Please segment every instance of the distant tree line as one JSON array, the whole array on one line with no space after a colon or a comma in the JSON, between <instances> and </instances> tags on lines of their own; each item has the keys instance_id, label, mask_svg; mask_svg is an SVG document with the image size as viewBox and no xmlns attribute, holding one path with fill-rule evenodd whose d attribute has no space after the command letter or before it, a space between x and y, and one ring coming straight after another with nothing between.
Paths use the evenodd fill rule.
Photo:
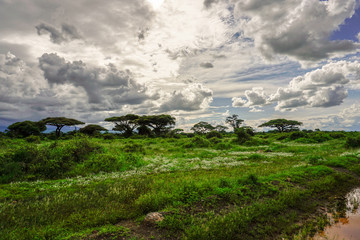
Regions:
<instances>
[{"instance_id":1,"label":"distant tree line","mask_svg":"<svg viewBox=\"0 0 360 240\"><path fill-rule=\"evenodd\" d=\"M169 133L175 125L175 118L169 115L148 115L140 116L132 114L128 114L123 116L106 118L105 121L114 123L115 127L111 130L119 132L125 137L129 137L133 135L136 130L138 134L150 136L150 135L159 136ZM45 126L52 126L56 127L55 133L56 137L60 137L63 127L81 125L86 124L83 122L75 119L63 117L48 117L37 122L29 121L17 122L8 126L7 132L10 136L19 137L27 137L33 135L39 135L48 128ZM79 129L79 132L89 135L94 135L103 131L108 131L104 127L95 124L91 124ZM176 133L183 131L182 129L176 129Z\"/></svg>"},{"instance_id":2,"label":"distant tree line","mask_svg":"<svg viewBox=\"0 0 360 240\"><path fill-rule=\"evenodd\" d=\"M107 118L103 121L114 123L113 130L125 137L130 137L135 134L146 136L168 136L173 137L179 134L183 133L184 129L173 129L176 123L175 117L163 114L159 115L142 115L129 114L121 116L115 116ZM61 130L66 126L76 126L86 124L83 122L75 119L63 117L48 117L37 122L29 121L17 122L8 126L7 132L10 136L19 137L27 137L33 135L39 135L48 128L45 126L52 126L56 127L55 132L55 136L58 138L61 134ZM239 139L247 139L254 135L254 130L248 126L241 126L245 120L240 119L238 115L234 114L225 118L225 123L229 125L233 128L233 132L237 135ZM202 121L192 125L191 130L197 135L220 136L219 134L225 134L228 127L221 125L214 126L207 122ZM303 125L299 121L283 119L273 119L258 126L274 128L279 132L299 131L298 126ZM79 132L88 135L95 135L101 132L107 132L107 129L99 125L94 124L91 124L79 129Z\"/></svg>"}]
</instances>

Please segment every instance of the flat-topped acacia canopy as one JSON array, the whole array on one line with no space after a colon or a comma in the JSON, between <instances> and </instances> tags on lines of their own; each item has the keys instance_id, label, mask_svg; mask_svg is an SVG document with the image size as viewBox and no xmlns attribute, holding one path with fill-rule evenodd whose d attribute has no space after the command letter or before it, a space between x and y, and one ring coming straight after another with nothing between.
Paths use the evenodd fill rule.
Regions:
<instances>
[{"instance_id":1,"label":"flat-topped acacia canopy","mask_svg":"<svg viewBox=\"0 0 360 240\"><path fill-rule=\"evenodd\" d=\"M41 122L47 125L56 126L56 136L59 137L60 135L61 129L65 126L69 126L80 125L85 124L85 123L78 120L64 117L49 117L44 119L43 119L39 122Z\"/></svg>"},{"instance_id":2,"label":"flat-topped acacia canopy","mask_svg":"<svg viewBox=\"0 0 360 240\"><path fill-rule=\"evenodd\" d=\"M261 127L266 127L277 128L279 132L283 132L294 129L296 125L297 126L303 125L302 124L302 122L297 121L293 120L281 119L273 119L275 120L271 120L260 125L258 126Z\"/></svg>"}]
</instances>

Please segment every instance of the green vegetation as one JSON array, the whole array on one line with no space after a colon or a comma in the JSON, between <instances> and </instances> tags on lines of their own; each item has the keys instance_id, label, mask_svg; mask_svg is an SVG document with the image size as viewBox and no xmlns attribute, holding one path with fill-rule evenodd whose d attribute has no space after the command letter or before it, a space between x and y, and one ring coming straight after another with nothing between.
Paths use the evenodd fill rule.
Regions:
<instances>
[{"instance_id":1,"label":"green vegetation","mask_svg":"<svg viewBox=\"0 0 360 240\"><path fill-rule=\"evenodd\" d=\"M358 141L360 134L356 132L317 132L305 131L262 133L254 133L251 128L243 127L231 133L210 132L206 135L197 135L190 137L179 130L154 138L133 134L131 138L109 133L100 134L90 137L76 133L65 133L57 140L49 140L46 134L24 139L9 138L3 134L0 139L0 239L220 239L303 239L324 228L327 223L326 215L318 209L329 204L329 198L346 192L359 184L360 168L360 155ZM144 225L143 219L150 211L163 213L164 220L153 225Z\"/></svg>"},{"instance_id":2,"label":"green vegetation","mask_svg":"<svg viewBox=\"0 0 360 240\"><path fill-rule=\"evenodd\" d=\"M55 126L56 127L56 131L55 132L57 137L59 137L61 133L61 129L65 126L72 126L85 124L85 123L78 120L69 118L61 117L47 117L39 122L45 125Z\"/></svg>"},{"instance_id":3,"label":"green vegetation","mask_svg":"<svg viewBox=\"0 0 360 240\"><path fill-rule=\"evenodd\" d=\"M279 132L283 132L297 130L299 129L295 126L299 126L302 125L302 122L297 121L293 120L281 119L273 119L275 120L271 120L260 125L259 127L267 127L276 128Z\"/></svg>"},{"instance_id":4,"label":"green vegetation","mask_svg":"<svg viewBox=\"0 0 360 240\"><path fill-rule=\"evenodd\" d=\"M8 133L10 136L19 137L27 137L33 135L40 135L41 133L42 132L46 130L46 125L41 122L24 121L22 122L17 122L8 126Z\"/></svg>"}]
</instances>

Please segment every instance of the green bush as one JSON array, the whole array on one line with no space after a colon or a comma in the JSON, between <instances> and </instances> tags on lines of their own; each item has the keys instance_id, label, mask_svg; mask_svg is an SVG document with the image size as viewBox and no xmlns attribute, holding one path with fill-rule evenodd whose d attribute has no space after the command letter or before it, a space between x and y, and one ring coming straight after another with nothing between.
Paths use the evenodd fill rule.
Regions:
<instances>
[{"instance_id":1,"label":"green bush","mask_svg":"<svg viewBox=\"0 0 360 240\"><path fill-rule=\"evenodd\" d=\"M41 143L41 138L38 136L32 135L27 137L26 136L25 140L30 143L34 143L38 144Z\"/></svg>"},{"instance_id":2,"label":"green bush","mask_svg":"<svg viewBox=\"0 0 360 240\"><path fill-rule=\"evenodd\" d=\"M235 135L236 133L238 143L242 144L251 139L252 136L249 134L247 129L242 127L243 128L239 128L235 129Z\"/></svg>"},{"instance_id":3,"label":"green bush","mask_svg":"<svg viewBox=\"0 0 360 240\"><path fill-rule=\"evenodd\" d=\"M102 135L103 139L106 140L112 140L116 138L117 137L113 134L109 133L105 133L103 134Z\"/></svg>"},{"instance_id":4,"label":"green bush","mask_svg":"<svg viewBox=\"0 0 360 240\"><path fill-rule=\"evenodd\" d=\"M195 135L195 137L191 139L191 141L184 144L184 147L188 148L199 147L199 148L204 147L209 147L211 144L212 143L208 140L199 135Z\"/></svg>"},{"instance_id":5,"label":"green bush","mask_svg":"<svg viewBox=\"0 0 360 240\"><path fill-rule=\"evenodd\" d=\"M90 161L86 161L84 167L85 167L85 171L89 171L95 173L104 172L108 172L119 171L123 169L125 165L125 163L113 155L109 154L99 154L101 155L97 155L89 160Z\"/></svg>"},{"instance_id":6,"label":"green bush","mask_svg":"<svg viewBox=\"0 0 360 240\"><path fill-rule=\"evenodd\" d=\"M269 141L268 140L255 137L253 138L252 138L243 143L243 145L248 146L256 146L265 145L269 144Z\"/></svg>"},{"instance_id":7,"label":"green bush","mask_svg":"<svg viewBox=\"0 0 360 240\"><path fill-rule=\"evenodd\" d=\"M299 138L294 141L300 143L305 143L309 144L314 143L318 143L315 139L309 138Z\"/></svg>"},{"instance_id":8,"label":"green bush","mask_svg":"<svg viewBox=\"0 0 360 240\"><path fill-rule=\"evenodd\" d=\"M131 142L127 143L123 148L123 151L129 153L136 153L136 152L140 153L144 153L145 151L143 147L143 145L137 143Z\"/></svg>"},{"instance_id":9,"label":"green bush","mask_svg":"<svg viewBox=\"0 0 360 240\"><path fill-rule=\"evenodd\" d=\"M230 143L226 143L222 141L223 142L220 142L215 145L215 149L218 150L227 150L232 148L230 147L232 147Z\"/></svg>"},{"instance_id":10,"label":"green bush","mask_svg":"<svg viewBox=\"0 0 360 240\"><path fill-rule=\"evenodd\" d=\"M294 131L296 132L292 132L289 137L291 140L295 140L301 138L306 138L307 136L308 135L304 132L300 131Z\"/></svg>"},{"instance_id":11,"label":"green bush","mask_svg":"<svg viewBox=\"0 0 360 240\"><path fill-rule=\"evenodd\" d=\"M358 137L348 137L346 140L345 146L348 148L360 148L360 136L356 136Z\"/></svg>"},{"instance_id":12,"label":"green bush","mask_svg":"<svg viewBox=\"0 0 360 240\"><path fill-rule=\"evenodd\" d=\"M210 139L213 138L222 138L222 136L219 132L215 131L210 131L212 132L208 132L206 135L206 138Z\"/></svg>"},{"instance_id":13,"label":"green bush","mask_svg":"<svg viewBox=\"0 0 360 240\"><path fill-rule=\"evenodd\" d=\"M95 143L91 142L86 138L81 138L75 137L75 139L60 143L56 142L46 146L38 146L32 143L29 143L25 145L21 145L11 152L7 153L1 157L0 166L0 174L1 176L0 181L3 183L19 180L53 179L64 177L69 171L77 165L87 160L94 153L100 153L104 150Z\"/></svg>"},{"instance_id":14,"label":"green bush","mask_svg":"<svg viewBox=\"0 0 360 240\"><path fill-rule=\"evenodd\" d=\"M329 135L331 138L336 139L341 139L346 137L345 133L343 132L330 132Z\"/></svg>"},{"instance_id":15,"label":"green bush","mask_svg":"<svg viewBox=\"0 0 360 240\"><path fill-rule=\"evenodd\" d=\"M320 143L327 141L332 140L332 139L328 133L324 132L313 132L308 135L308 138L313 139L315 142Z\"/></svg>"},{"instance_id":16,"label":"green bush","mask_svg":"<svg viewBox=\"0 0 360 240\"><path fill-rule=\"evenodd\" d=\"M222 140L216 137L213 137L209 139L210 142L215 145L216 144L220 143Z\"/></svg>"}]
</instances>

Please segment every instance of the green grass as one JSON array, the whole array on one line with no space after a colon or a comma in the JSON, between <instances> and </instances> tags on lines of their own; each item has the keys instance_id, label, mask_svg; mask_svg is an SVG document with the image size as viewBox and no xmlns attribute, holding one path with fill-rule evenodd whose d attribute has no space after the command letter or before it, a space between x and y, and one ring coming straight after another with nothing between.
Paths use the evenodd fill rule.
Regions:
<instances>
[{"instance_id":1,"label":"green grass","mask_svg":"<svg viewBox=\"0 0 360 240\"><path fill-rule=\"evenodd\" d=\"M345 148L346 136L321 143L309 144L290 141L286 138L280 141L269 133L268 144L240 145L230 138L220 139L227 147L218 147L219 143L197 138L114 139L110 140L78 137L68 140L46 141L36 144L20 139L4 139L0 141L0 169L1 173L0 198L0 239L85 239L93 234L100 239L149 239L153 238L208 239L293 239L309 237L327 224L323 215L316 213L319 206L325 205L330 197L343 194L359 184L360 164L360 152L355 148ZM154 211L164 213L165 219L156 226L139 227L145 215Z\"/></svg>"}]
</instances>

